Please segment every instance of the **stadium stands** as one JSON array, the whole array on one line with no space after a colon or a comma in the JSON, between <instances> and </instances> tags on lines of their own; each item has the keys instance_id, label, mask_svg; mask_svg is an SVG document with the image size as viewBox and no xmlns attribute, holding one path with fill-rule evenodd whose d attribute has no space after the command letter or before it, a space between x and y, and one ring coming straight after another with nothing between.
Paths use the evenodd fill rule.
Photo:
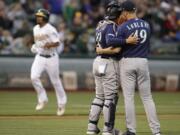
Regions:
<instances>
[{"instance_id":1,"label":"stadium stands","mask_svg":"<svg viewBox=\"0 0 180 135\"><path fill-rule=\"evenodd\" d=\"M108 0L52 0L38 0L40 1L32 0L5 0L7 1L0 0L0 55L31 55L30 48L33 42L32 33L32 29L35 22L34 13L37 9L42 7L50 10L51 14L50 18L50 22L58 28L60 35L64 37L64 49L63 54L84 55L94 55L94 46L95 42L94 37L94 29L98 21L102 19L104 15L104 10ZM153 55L170 54L180 54L180 0L134 0L137 4L138 8L137 12L139 17L147 21L151 24L152 30L152 47L151 52Z\"/></svg>"}]
</instances>

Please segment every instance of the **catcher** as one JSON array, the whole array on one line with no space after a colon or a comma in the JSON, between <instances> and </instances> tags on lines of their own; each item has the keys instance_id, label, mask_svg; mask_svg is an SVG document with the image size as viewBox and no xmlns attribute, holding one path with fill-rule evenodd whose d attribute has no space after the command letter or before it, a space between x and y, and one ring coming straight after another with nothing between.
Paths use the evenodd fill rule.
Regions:
<instances>
[{"instance_id":1,"label":"catcher","mask_svg":"<svg viewBox=\"0 0 180 135\"><path fill-rule=\"evenodd\" d=\"M89 116L89 121L88 125L87 134L98 134L100 131L98 127L98 122L101 111L103 110L104 122L104 126L102 132L103 135L118 135L119 131L115 129L114 128L115 115L117 102L118 101L119 79L119 73L118 75L119 67L119 63L120 53L119 53L121 49L118 44L113 44L114 40L118 40L120 44L123 44L127 42L133 43L137 43L137 38L132 36L132 35L127 39L116 39L116 30L117 26L116 24L121 13L121 8L119 4L117 2L113 1L114 2L109 3L106 9L106 15L104 20L100 21L96 29L96 42L97 46L96 53L97 51L97 56L94 61L93 66L93 74L95 79L96 89L95 87L96 92L96 96L92 102L90 111Z\"/></svg>"}]
</instances>

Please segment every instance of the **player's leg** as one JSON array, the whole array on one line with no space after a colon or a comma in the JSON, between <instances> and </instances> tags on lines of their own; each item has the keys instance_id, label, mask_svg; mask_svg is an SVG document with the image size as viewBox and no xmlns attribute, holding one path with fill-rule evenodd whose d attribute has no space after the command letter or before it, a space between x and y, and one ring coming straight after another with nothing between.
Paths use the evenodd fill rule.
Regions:
<instances>
[{"instance_id":1,"label":"player's leg","mask_svg":"<svg viewBox=\"0 0 180 135\"><path fill-rule=\"evenodd\" d=\"M100 115L101 114L104 103L104 93L102 83L102 78L103 77L99 76L98 72L98 68L99 62L97 57L94 61L93 66L93 73L95 80L95 89L96 93L95 93L96 95L92 102L89 114L89 121L87 130L87 134L98 134L100 130L98 128L98 123Z\"/></svg>"},{"instance_id":2,"label":"player's leg","mask_svg":"<svg viewBox=\"0 0 180 135\"><path fill-rule=\"evenodd\" d=\"M134 96L136 81L136 76L135 69L136 69L135 65L136 61L134 59L124 58L121 60L120 67L120 75L121 85L123 92L125 108L126 121L127 131L128 132L136 133L136 122L135 109L134 100Z\"/></svg>"},{"instance_id":3,"label":"player's leg","mask_svg":"<svg viewBox=\"0 0 180 135\"><path fill-rule=\"evenodd\" d=\"M95 97L91 105L90 111L89 114L89 121L87 130L87 134L98 134L100 131L98 127L98 122L100 117L100 113L101 114L104 102L103 96L102 98L96 97Z\"/></svg>"},{"instance_id":4,"label":"player's leg","mask_svg":"<svg viewBox=\"0 0 180 135\"><path fill-rule=\"evenodd\" d=\"M56 95L57 99L58 110L57 111L57 115L63 115L65 110L65 106L67 102L67 97L61 81L59 75L59 62L58 55L56 55L48 59L48 64L47 62L46 70L50 78L52 84L55 90Z\"/></svg>"},{"instance_id":5,"label":"player's leg","mask_svg":"<svg viewBox=\"0 0 180 135\"><path fill-rule=\"evenodd\" d=\"M45 68L45 59L38 55L37 54L32 65L31 70L31 79L33 86L35 89L37 93L38 103L36 107L36 110L41 110L48 101L47 95L45 90L40 79L40 77Z\"/></svg>"},{"instance_id":6,"label":"player's leg","mask_svg":"<svg viewBox=\"0 0 180 135\"><path fill-rule=\"evenodd\" d=\"M118 72L119 68L118 61L110 60L108 62L106 73L104 77L103 78L103 85L105 96L105 100L103 108L104 122L103 135L109 134L113 134L114 130L115 117L116 107L118 99L118 92L119 88L118 81Z\"/></svg>"},{"instance_id":7,"label":"player's leg","mask_svg":"<svg viewBox=\"0 0 180 135\"><path fill-rule=\"evenodd\" d=\"M157 117L155 105L153 100L151 92L150 79L149 71L148 66L148 61L145 59L143 59L139 64L140 66L141 64L140 69L138 73L138 85L140 93L141 98L143 102L145 110L149 124L150 127L153 133L153 134L161 132L160 131L160 125L159 121Z\"/></svg>"},{"instance_id":8,"label":"player's leg","mask_svg":"<svg viewBox=\"0 0 180 135\"><path fill-rule=\"evenodd\" d=\"M112 133L114 128L115 120L116 107L118 99L118 95L116 94L110 96L109 97L108 95L109 99L105 99L104 105L103 108L104 122L105 122L104 125L103 131L103 135L110 133Z\"/></svg>"}]
</instances>

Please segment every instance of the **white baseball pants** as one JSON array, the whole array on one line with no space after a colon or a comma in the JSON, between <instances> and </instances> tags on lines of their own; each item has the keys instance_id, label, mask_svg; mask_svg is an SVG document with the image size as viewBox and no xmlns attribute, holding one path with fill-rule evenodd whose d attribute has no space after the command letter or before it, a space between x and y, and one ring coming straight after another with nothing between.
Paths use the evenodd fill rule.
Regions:
<instances>
[{"instance_id":1,"label":"white baseball pants","mask_svg":"<svg viewBox=\"0 0 180 135\"><path fill-rule=\"evenodd\" d=\"M31 68L31 78L33 86L35 89L37 93L38 102L43 102L48 100L48 98L45 90L40 79L41 75L43 71L46 71L49 76L50 79L53 86L54 87L57 99L57 103L58 107L66 106L65 105L67 101L67 97L66 94L62 85L62 83L59 77L59 59L57 54L49 58L46 58L41 56L37 54L35 57L34 61Z\"/></svg>"}]
</instances>

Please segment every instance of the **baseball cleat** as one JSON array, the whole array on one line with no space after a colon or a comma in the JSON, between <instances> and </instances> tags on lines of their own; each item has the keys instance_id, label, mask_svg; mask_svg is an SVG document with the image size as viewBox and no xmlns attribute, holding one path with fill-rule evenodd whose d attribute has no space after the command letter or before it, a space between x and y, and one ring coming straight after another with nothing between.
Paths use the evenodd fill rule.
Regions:
<instances>
[{"instance_id":1,"label":"baseball cleat","mask_svg":"<svg viewBox=\"0 0 180 135\"><path fill-rule=\"evenodd\" d=\"M118 129L114 129L111 131L103 132L102 135L122 135L122 134Z\"/></svg>"},{"instance_id":2,"label":"baseball cleat","mask_svg":"<svg viewBox=\"0 0 180 135\"><path fill-rule=\"evenodd\" d=\"M159 133L155 133L157 134L153 134L156 135L162 135Z\"/></svg>"},{"instance_id":3,"label":"baseball cleat","mask_svg":"<svg viewBox=\"0 0 180 135\"><path fill-rule=\"evenodd\" d=\"M91 135L96 135L100 133L100 130L98 128L95 130L88 130L86 133L86 134Z\"/></svg>"},{"instance_id":4,"label":"baseball cleat","mask_svg":"<svg viewBox=\"0 0 180 135\"><path fill-rule=\"evenodd\" d=\"M44 101L42 102L37 104L35 110L36 108L36 111L42 110L44 108L48 101Z\"/></svg>"},{"instance_id":5,"label":"baseball cleat","mask_svg":"<svg viewBox=\"0 0 180 135\"><path fill-rule=\"evenodd\" d=\"M137 135L135 133L128 131L126 131L126 132L121 135Z\"/></svg>"},{"instance_id":6,"label":"baseball cleat","mask_svg":"<svg viewBox=\"0 0 180 135\"><path fill-rule=\"evenodd\" d=\"M62 116L65 112L65 107L59 107L57 110L57 114L58 116Z\"/></svg>"}]
</instances>

